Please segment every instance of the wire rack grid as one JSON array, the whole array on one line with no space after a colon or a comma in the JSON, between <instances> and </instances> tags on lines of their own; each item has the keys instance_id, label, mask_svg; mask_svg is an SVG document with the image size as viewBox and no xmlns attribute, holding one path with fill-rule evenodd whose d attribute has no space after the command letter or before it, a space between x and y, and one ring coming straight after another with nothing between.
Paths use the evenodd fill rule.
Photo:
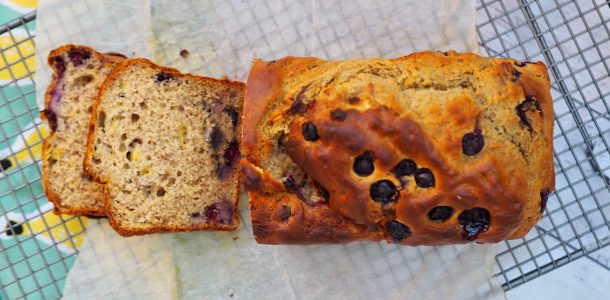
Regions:
<instances>
[{"instance_id":1,"label":"wire rack grid","mask_svg":"<svg viewBox=\"0 0 610 300\"><path fill-rule=\"evenodd\" d=\"M79 217L59 216L53 221L43 216L52 210L44 195L41 185L40 157L36 154L41 146L44 133L40 126L39 112L36 103L34 76L34 46L32 29L36 15L32 13L0 26L0 36L9 41L2 47L0 59L3 65L0 71L2 78L0 94L0 145L5 150L1 153L0 190L0 222L3 226L0 230L1 245L0 254L0 292L0 298L10 299L9 295L31 298L46 298L46 295L61 295L63 280L77 252L73 251L66 253L59 250L67 244L74 244L75 235L56 239L51 233L73 220L80 221ZM33 228L30 221L36 218L40 219L40 228ZM85 227L82 223L80 233L84 234ZM26 236L19 236L25 231L32 234ZM45 243L39 241L44 238Z\"/></svg>"},{"instance_id":2,"label":"wire rack grid","mask_svg":"<svg viewBox=\"0 0 610 300\"><path fill-rule=\"evenodd\" d=\"M512 57L527 61L545 61L551 74L555 116L555 146L556 188L549 200L544 218L525 238L503 243L496 259L496 275L506 291L579 258L588 257L610 243L610 109L608 101L610 94L610 4L606 1L593 0L571 1L560 0L528 1L479 0L477 7L477 31L483 54L493 57ZM0 146L8 148L8 152L0 154L1 163L0 172L0 238L7 238L0 243L0 297L9 299L9 294L21 298L52 298L62 294L63 283L78 251L76 245L85 233L85 221L82 217L59 216L55 219L39 218L52 210L45 197L41 187L40 157L34 149L40 146L45 133L41 128L35 99L34 70L29 62L35 54L24 51L24 47L33 46L33 34L30 29L37 16L32 13L0 26L0 35L10 39L9 47L2 46L0 59L5 62L0 69L11 78L1 82L0 103ZM57 228L64 228L70 235L59 237L52 233ZM30 224L35 217L42 221L42 229L33 228ZM32 234L15 239L7 239L23 232ZM37 241L42 235L48 243ZM9 53L17 54L16 58L10 58ZM30 243L35 247L24 247Z\"/></svg>"}]
</instances>

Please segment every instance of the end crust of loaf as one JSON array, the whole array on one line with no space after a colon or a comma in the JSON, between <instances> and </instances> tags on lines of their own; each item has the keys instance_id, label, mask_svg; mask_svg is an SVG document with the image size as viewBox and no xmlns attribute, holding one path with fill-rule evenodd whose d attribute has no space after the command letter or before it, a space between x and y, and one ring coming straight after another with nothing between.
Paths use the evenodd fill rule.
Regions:
<instances>
[{"instance_id":1,"label":"end crust of loaf","mask_svg":"<svg viewBox=\"0 0 610 300\"><path fill-rule=\"evenodd\" d=\"M53 77L45 95L45 109L41 114L41 119L45 120L51 129L50 134L43 142L42 149L42 182L46 197L54 204L54 212L58 214L69 214L99 216L105 216L102 186L86 176L82 169L82 162L85 152L85 144L90 116L89 109L93 106L97 92L108 74L126 58L122 55L117 53L100 53L89 47L78 45L64 45L50 52L47 62L53 71Z\"/></svg>"}]
</instances>

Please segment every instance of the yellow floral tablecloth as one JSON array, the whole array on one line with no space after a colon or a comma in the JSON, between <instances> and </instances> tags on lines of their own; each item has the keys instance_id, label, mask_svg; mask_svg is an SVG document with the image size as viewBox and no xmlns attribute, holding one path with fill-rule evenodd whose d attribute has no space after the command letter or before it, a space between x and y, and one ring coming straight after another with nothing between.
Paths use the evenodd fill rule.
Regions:
<instances>
[{"instance_id":1,"label":"yellow floral tablecloth","mask_svg":"<svg viewBox=\"0 0 610 300\"><path fill-rule=\"evenodd\" d=\"M36 24L33 20L0 35L0 191L0 299L9 298L46 299L60 297L66 275L74 262L78 248L83 242L87 218L54 215L51 205L44 195L41 180L40 160L42 139L49 131L39 118L39 110L37 106L34 79L36 69L35 62L35 49L32 37L36 34ZM0 0L0 24L5 24L35 10L37 5L37 0Z\"/></svg>"}]
</instances>

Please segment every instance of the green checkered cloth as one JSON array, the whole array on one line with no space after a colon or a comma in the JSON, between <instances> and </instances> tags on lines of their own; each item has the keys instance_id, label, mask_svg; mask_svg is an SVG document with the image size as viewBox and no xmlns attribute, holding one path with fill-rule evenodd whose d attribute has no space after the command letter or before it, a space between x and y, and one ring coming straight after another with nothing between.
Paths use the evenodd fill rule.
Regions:
<instances>
[{"instance_id":1,"label":"green checkered cloth","mask_svg":"<svg viewBox=\"0 0 610 300\"><path fill-rule=\"evenodd\" d=\"M34 48L35 20L10 28L4 25L0 26L0 45L2 54L0 58L0 213L0 293L0 299L51 299L61 297L66 276L75 261L77 250L83 239L86 219L77 217L57 216L52 213L52 206L44 195L41 179L41 151L42 139L47 133L47 129L39 117L34 80L35 66ZM6 24L32 11L37 1L14 0L0 2L0 24Z\"/></svg>"}]
</instances>

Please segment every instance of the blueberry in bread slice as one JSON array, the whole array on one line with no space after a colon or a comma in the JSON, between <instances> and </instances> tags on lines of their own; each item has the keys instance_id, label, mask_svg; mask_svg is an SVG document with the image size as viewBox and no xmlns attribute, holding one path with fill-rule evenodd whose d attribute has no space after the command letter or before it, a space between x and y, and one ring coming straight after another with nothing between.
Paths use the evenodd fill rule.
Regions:
<instances>
[{"instance_id":1,"label":"blueberry in bread slice","mask_svg":"<svg viewBox=\"0 0 610 300\"><path fill-rule=\"evenodd\" d=\"M51 130L50 136L44 139L42 150L42 167L43 173L42 180L45 193L47 197L54 205L55 213L76 214L81 214L101 216L105 215L102 185L89 178L83 170L82 163L84 156L89 122L93 105L99 90L107 76L114 69L125 59L122 55L113 53L103 54L85 46L73 45L64 45L50 52L47 60L53 71L52 81L47 90L45 97L45 109L42 114L42 118L46 120Z\"/></svg>"},{"instance_id":2,"label":"blueberry in bread slice","mask_svg":"<svg viewBox=\"0 0 610 300\"><path fill-rule=\"evenodd\" d=\"M158 66L144 59L134 59L116 69L108 78L98 96L92 115L84 165L87 172L105 184L106 207L110 224L122 235L141 234L162 231L232 230L238 227L236 207L239 196L240 119L245 87L243 83L220 80L180 73L175 70Z\"/></svg>"},{"instance_id":3,"label":"blueberry in bread slice","mask_svg":"<svg viewBox=\"0 0 610 300\"><path fill-rule=\"evenodd\" d=\"M249 195L254 236L259 243L280 244L332 243L362 240L382 240L409 245L434 245L476 242L495 242L523 237L541 217L548 195L554 189L553 142L553 114L548 73L543 63L525 63L510 59L485 58L474 54L424 52L393 59L367 59L331 62L320 59L291 57L269 62L255 60L249 76L244 107L242 180Z\"/></svg>"}]
</instances>

